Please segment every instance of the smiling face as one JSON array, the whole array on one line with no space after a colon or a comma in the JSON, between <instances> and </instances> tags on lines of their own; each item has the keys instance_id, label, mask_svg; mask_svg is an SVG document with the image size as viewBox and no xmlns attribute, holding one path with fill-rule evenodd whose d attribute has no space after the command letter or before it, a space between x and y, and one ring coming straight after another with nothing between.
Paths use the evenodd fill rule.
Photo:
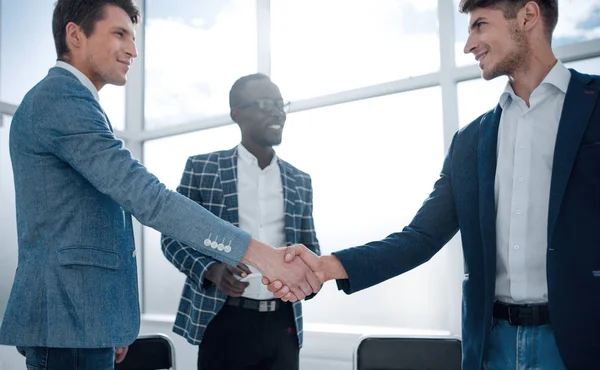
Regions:
<instances>
[{"instance_id":1,"label":"smiling face","mask_svg":"<svg viewBox=\"0 0 600 370\"><path fill-rule=\"evenodd\" d=\"M469 36L464 48L464 53L472 53L477 61L482 72L482 79L489 80L504 75L512 76L518 69L526 67L530 54L530 47L523 31L519 29L517 19L506 19L502 11L491 8L478 8L469 13Z\"/></svg>"},{"instance_id":2,"label":"smiling face","mask_svg":"<svg viewBox=\"0 0 600 370\"><path fill-rule=\"evenodd\" d=\"M93 32L86 37L81 28L72 22L67 25L67 34L72 64L89 78L99 91L107 83L121 86L126 83L128 71L133 60L137 55L135 44L135 33L134 26L129 15L119 7L111 5L105 5L103 10L104 16L94 26Z\"/></svg>"},{"instance_id":3,"label":"smiling face","mask_svg":"<svg viewBox=\"0 0 600 370\"><path fill-rule=\"evenodd\" d=\"M263 147L270 147L281 144L282 139L282 133L286 119L286 114L283 108L283 100L279 88L267 78L247 81L244 87L240 108L236 108L233 115L241 130L242 136L242 142Z\"/></svg>"}]
</instances>

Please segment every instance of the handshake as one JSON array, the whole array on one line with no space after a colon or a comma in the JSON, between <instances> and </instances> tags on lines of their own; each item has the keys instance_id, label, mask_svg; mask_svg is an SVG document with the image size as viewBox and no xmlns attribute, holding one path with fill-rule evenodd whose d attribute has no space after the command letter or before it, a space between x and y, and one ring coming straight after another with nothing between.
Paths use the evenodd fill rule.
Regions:
<instances>
[{"instance_id":1,"label":"handshake","mask_svg":"<svg viewBox=\"0 0 600 370\"><path fill-rule=\"evenodd\" d=\"M303 245L299 244L284 248L273 248L263 244L260 248L249 248L248 253L244 256L248 264L255 266L263 275L262 281L275 296L285 301L295 302L319 291L322 284L329 280L347 278L347 274L339 260L333 255L319 257Z\"/></svg>"}]
</instances>

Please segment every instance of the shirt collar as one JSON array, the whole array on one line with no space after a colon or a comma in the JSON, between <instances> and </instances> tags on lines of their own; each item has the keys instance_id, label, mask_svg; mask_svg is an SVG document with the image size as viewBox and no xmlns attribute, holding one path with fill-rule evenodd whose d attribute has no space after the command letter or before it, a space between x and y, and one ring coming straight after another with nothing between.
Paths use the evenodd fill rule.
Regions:
<instances>
[{"instance_id":1,"label":"shirt collar","mask_svg":"<svg viewBox=\"0 0 600 370\"><path fill-rule=\"evenodd\" d=\"M70 72L77 77L77 78L94 96L97 101L99 101L99 95L98 91L94 85L89 78L75 67L65 62L58 60L56 66L64 69Z\"/></svg>"},{"instance_id":2,"label":"shirt collar","mask_svg":"<svg viewBox=\"0 0 600 370\"><path fill-rule=\"evenodd\" d=\"M246 163L251 164L255 163L258 164L258 159L250 152L244 147L242 143L241 142L238 146L238 156L243 159ZM278 158L276 154L275 153L268 167L277 162Z\"/></svg>"},{"instance_id":3,"label":"shirt collar","mask_svg":"<svg viewBox=\"0 0 600 370\"><path fill-rule=\"evenodd\" d=\"M571 76L570 72L558 58L554 66L549 72L544 79L539 85L548 84L554 86L564 93L566 94L570 80ZM510 83L511 82L507 82L504 92L500 95L499 103L502 109L505 109L506 105L510 96L511 100L515 95L514 91Z\"/></svg>"}]
</instances>

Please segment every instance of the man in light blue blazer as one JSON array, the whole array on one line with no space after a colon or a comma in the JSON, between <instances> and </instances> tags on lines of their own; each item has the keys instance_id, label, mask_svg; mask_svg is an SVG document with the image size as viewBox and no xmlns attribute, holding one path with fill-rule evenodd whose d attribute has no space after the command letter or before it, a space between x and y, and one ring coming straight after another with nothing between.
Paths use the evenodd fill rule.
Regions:
<instances>
[{"instance_id":1,"label":"man in light blue blazer","mask_svg":"<svg viewBox=\"0 0 600 370\"><path fill-rule=\"evenodd\" d=\"M304 264L298 264L291 269L283 264L283 252L251 238L249 234L218 218L186 197L167 189L132 156L115 137L108 118L98 102L98 91L106 84L124 85L132 60L137 56L134 40L134 28L140 13L131 0L59 0L54 11L53 30L59 62L46 77L27 93L13 118L10 135L10 150L15 182L19 251L18 265L13 286L0 331L0 344L18 346L30 369L110 369L125 356L127 345L134 341L140 329L136 264L131 215L143 223L177 239L223 263L236 266L240 261L255 266L266 276L277 275L294 283L300 295L310 294L320 289L316 278Z\"/></svg>"},{"instance_id":2,"label":"man in light blue blazer","mask_svg":"<svg viewBox=\"0 0 600 370\"><path fill-rule=\"evenodd\" d=\"M338 278L338 287L348 293L357 292L405 272L429 260L460 230L465 262L462 314L463 369L511 370L524 369L554 370L567 369L600 369L600 76L583 74L567 68L554 57L551 47L552 34L558 19L558 0L509 1L495 0L461 0L460 11L469 14L469 36L464 51L474 55L486 80L507 74L509 81L496 107L481 116L455 134L433 191L408 226L380 241L336 252L319 260L303 251L300 256L310 262L323 280Z\"/></svg>"},{"instance_id":3,"label":"man in light blue blazer","mask_svg":"<svg viewBox=\"0 0 600 370\"><path fill-rule=\"evenodd\" d=\"M312 184L310 176L279 158L272 147L281 143L288 105L282 98L279 88L265 74L253 74L239 78L233 85L230 92L231 117L240 126L241 142L236 148L189 157L177 191L195 201L217 216L248 232L254 237L270 245L281 247L301 243L319 256L320 252L312 215ZM258 368L263 370L298 369L303 336L302 306L300 302L284 303L275 298L261 282L260 273L242 264L237 267L226 265L164 234L162 240L163 254L187 277L173 331L187 339L189 343L199 345L198 370L242 370ZM242 276L247 277L242 281L237 280ZM226 346L229 351L221 351Z\"/></svg>"}]
</instances>

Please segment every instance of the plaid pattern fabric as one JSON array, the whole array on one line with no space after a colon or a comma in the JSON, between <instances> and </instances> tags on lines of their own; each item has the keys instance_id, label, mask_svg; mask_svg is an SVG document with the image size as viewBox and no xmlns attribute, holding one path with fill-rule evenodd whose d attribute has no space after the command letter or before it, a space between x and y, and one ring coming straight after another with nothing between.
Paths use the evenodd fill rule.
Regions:
<instances>
[{"instance_id":1,"label":"plaid pattern fabric","mask_svg":"<svg viewBox=\"0 0 600 370\"><path fill-rule=\"evenodd\" d=\"M174 326L173 331L187 339L190 344L200 344L205 330L208 324L222 307L227 296L216 288L214 284L204 280L204 276L210 266L217 261L163 234L161 241L163 253L171 263L187 276ZM229 150L194 156L189 158L177 191L195 201L217 216L239 227L237 189L237 147ZM314 228L312 213L312 188L310 176L279 158L284 200L286 245L301 243L320 256L319 245ZM293 305L299 344L302 347L302 310L300 301Z\"/></svg>"}]
</instances>

